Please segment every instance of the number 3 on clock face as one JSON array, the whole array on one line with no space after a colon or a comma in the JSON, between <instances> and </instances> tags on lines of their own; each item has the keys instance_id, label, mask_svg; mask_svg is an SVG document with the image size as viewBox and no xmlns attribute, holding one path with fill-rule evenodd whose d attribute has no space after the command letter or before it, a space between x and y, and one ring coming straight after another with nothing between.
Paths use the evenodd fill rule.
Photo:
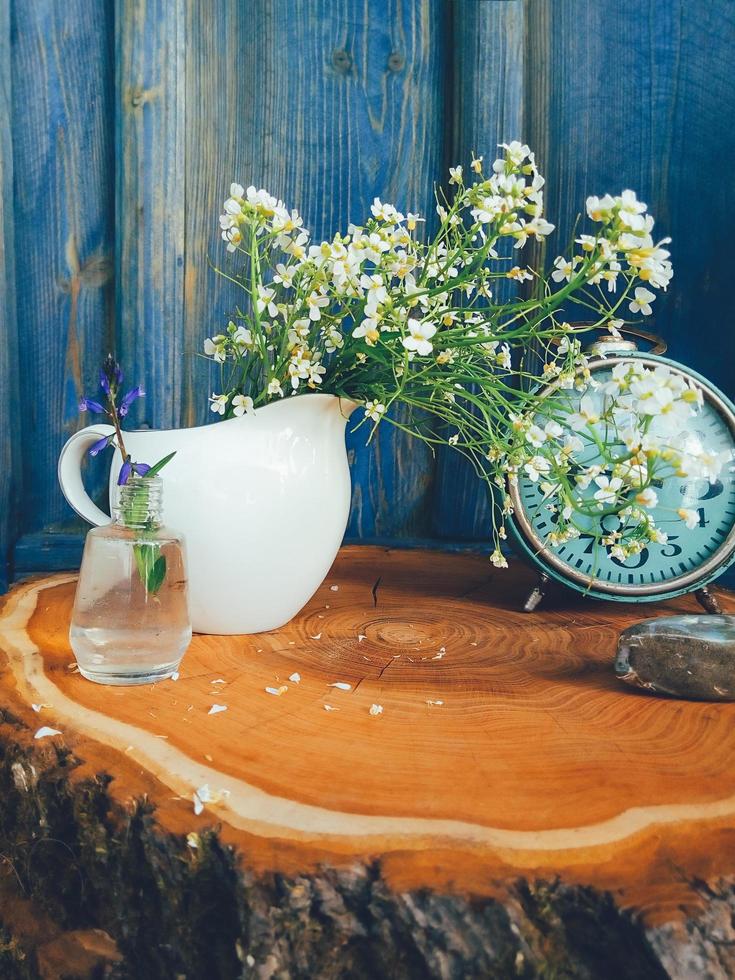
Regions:
<instances>
[{"instance_id":1,"label":"number 3 on clock face","mask_svg":"<svg viewBox=\"0 0 735 980\"><path fill-rule=\"evenodd\" d=\"M735 465L729 462L712 484L706 479L670 478L655 485L659 503L651 511L657 526L668 534L667 543L650 543L638 554L624 560L613 557L608 548L600 544L592 530L557 547L549 546L545 538L553 528L556 516L550 509L538 484L521 474L509 490L515 511L509 527L516 546L546 574L568 586L595 597L631 601L651 601L701 588L723 571L735 559ZM735 450L735 409L725 396L699 375L667 359L653 355L627 354L589 362L596 381L603 382L608 379L615 364L634 358L652 369L662 363L698 386L704 395L704 405L691 421L691 431L716 452ZM674 515L682 507L695 511L698 517L696 527L689 528ZM609 533L617 529L617 518L609 515L601 526ZM575 412L583 393L570 392L569 412ZM595 463L594 457L584 463Z\"/></svg>"}]
</instances>

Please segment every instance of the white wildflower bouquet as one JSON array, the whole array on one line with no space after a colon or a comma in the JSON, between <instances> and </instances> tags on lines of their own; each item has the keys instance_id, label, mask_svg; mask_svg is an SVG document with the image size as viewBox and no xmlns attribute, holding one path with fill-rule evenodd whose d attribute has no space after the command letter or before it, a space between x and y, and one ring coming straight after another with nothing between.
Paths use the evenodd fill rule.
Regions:
<instances>
[{"instance_id":1,"label":"white wildflower bouquet","mask_svg":"<svg viewBox=\"0 0 735 980\"><path fill-rule=\"evenodd\" d=\"M629 314L649 316L656 289L665 289L672 275L669 252L652 238L653 219L632 191L586 200L590 229L576 239L572 255L556 257L549 276L520 261L526 244L544 240L555 228L544 218L542 179L529 147L513 141L487 173L481 157L472 160L467 176L461 166L450 168L449 191L438 194L436 233L427 235L423 218L375 199L368 219L327 241L312 242L300 216L263 190L233 184L219 223L232 261L220 272L243 289L244 299L224 331L205 340L204 353L220 366L219 390L210 397L211 410L224 418L253 411L272 400L315 391L329 392L363 404L365 412L358 425L393 424L434 446L450 445L470 460L480 478L501 490L493 495L494 562L505 563L499 548L511 502L503 488L521 472L544 482L544 491L561 514L552 545L588 527L591 510L620 516L619 548L657 533L651 517L651 481L681 468L665 433L657 436L644 406L631 395L637 385L661 386L645 367L634 377L616 375L618 392L609 391L605 404L585 402L572 420L563 411L563 392L594 387L574 326L564 318L565 304L592 311L590 324L617 333ZM667 382L676 411L695 412L699 395ZM665 444L668 464L653 474L643 465L646 450ZM590 444L607 453L611 462L592 473L583 461ZM550 385L560 396L555 400L538 394ZM616 463L621 445L627 447L625 465ZM604 415L604 439L598 426Z\"/></svg>"}]
</instances>

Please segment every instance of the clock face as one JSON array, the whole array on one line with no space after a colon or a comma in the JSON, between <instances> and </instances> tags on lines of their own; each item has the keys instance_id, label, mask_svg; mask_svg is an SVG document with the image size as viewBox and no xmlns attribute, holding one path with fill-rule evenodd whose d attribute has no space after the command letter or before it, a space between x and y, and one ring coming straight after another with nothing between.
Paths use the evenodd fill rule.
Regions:
<instances>
[{"instance_id":1,"label":"clock face","mask_svg":"<svg viewBox=\"0 0 735 980\"><path fill-rule=\"evenodd\" d=\"M683 589L699 583L723 563L735 547L735 463L725 463L716 482L710 483L707 479L669 478L655 485L659 504L650 511L658 527L669 536L665 544L650 543L640 553L623 560L612 556L609 548L599 543L592 531L594 518L589 519L590 531L559 546L551 547L545 538L554 528L556 515L538 484L521 474L511 495L514 499L516 525L530 551L571 583L606 593L636 597ZM697 381L705 396L704 405L688 424L688 430L713 452L732 451L735 446L735 419L730 408L703 384ZM612 366L620 359L610 359L592 367L596 381L604 382L611 376ZM692 529L675 516L678 508L687 508L697 513L698 523ZM595 446L591 444L579 460L582 466L594 464L597 458ZM568 393L570 414L577 411L583 392ZM603 528L609 534L618 528L618 518L611 515L604 519ZM644 361L645 366L655 367L657 363Z\"/></svg>"}]
</instances>

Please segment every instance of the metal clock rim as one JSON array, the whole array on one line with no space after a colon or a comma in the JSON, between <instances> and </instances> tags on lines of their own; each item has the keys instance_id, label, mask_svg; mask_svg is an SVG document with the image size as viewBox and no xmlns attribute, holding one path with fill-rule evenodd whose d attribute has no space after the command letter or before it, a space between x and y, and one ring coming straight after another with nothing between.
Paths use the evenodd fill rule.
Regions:
<instances>
[{"instance_id":1,"label":"metal clock rim","mask_svg":"<svg viewBox=\"0 0 735 980\"><path fill-rule=\"evenodd\" d=\"M664 581L647 585L630 585L614 584L601 579L580 573L548 549L544 542L536 533L528 520L521 500L518 483L509 481L509 493L513 506L512 522L526 547L539 564L550 566L562 579L583 590L617 598L656 597L672 592L686 591L706 584L735 553L735 523L722 544L707 560L692 571ZM645 366L653 368L665 362L675 373L694 380L701 386L704 398L710 402L726 421L735 445L735 409L717 388L700 375L661 356L632 352L624 354L600 357L590 364L591 370L597 370L634 359L643 362ZM541 391L542 396L557 390L557 386L550 384Z\"/></svg>"}]
</instances>

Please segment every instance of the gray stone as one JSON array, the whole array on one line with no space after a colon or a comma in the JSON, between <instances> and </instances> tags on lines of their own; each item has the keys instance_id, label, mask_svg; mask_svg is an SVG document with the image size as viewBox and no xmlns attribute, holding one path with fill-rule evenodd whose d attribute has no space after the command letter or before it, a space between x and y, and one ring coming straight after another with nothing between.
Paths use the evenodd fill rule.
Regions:
<instances>
[{"instance_id":1,"label":"gray stone","mask_svg":"<svg viewBox=\"0 0 735 980\"><path fill-rule=\"evenodd\" d=\"M723 615L686 615L645 620L624 630L619 637L615 668L617 676L625 682L656 693L697 700L718 701L735 701L735 617Z\"/></svg>"}]
</instances>

